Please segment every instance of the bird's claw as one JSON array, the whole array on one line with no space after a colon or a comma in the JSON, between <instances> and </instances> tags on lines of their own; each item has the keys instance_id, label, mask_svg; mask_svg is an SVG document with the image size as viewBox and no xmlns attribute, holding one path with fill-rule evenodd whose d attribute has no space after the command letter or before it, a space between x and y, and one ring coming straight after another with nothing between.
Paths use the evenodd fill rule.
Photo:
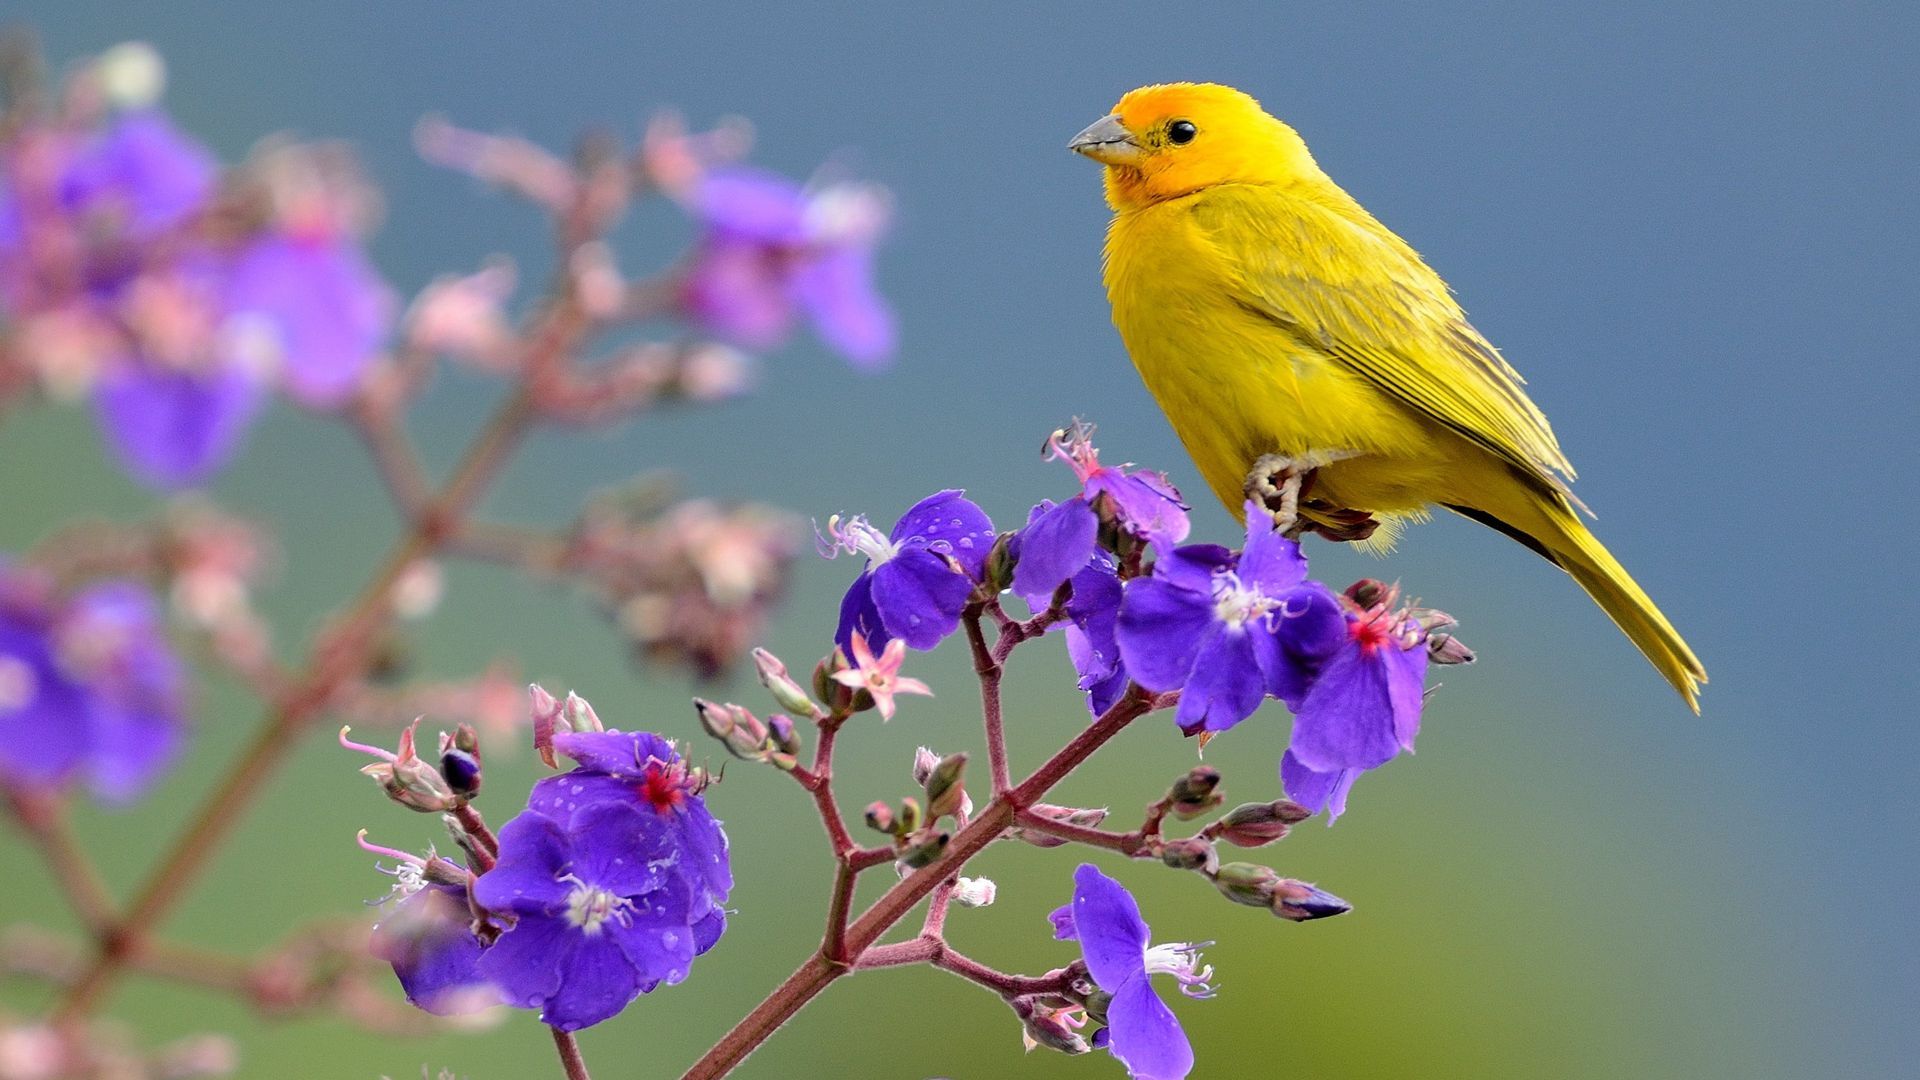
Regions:
<instances>
[{"instance_id":1,"label":"bird's claw","mask_svg":"<svg viewBox=\"0 0 1920 1080\"><path fill-rule=\"evenodd\" d=\"M1352 454L1313 455L1305 460L1280 454L1267 454L1257 459L1245 482L1244 491L1248 498L1259 502L1272 515L1275 530L1294 540L1308 533L1314 533L1337 542L1353 542L1369 539L1381 524L1366 511L1343 508L1321 500L1308 499L1318 467Z\"/></svg>"}]
</instances>

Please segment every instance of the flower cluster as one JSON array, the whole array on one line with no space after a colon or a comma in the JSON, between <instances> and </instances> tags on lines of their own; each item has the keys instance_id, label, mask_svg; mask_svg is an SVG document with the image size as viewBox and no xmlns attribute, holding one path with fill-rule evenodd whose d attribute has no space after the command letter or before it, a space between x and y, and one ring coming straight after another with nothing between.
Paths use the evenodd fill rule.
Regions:
<instances>
[{"instance_id":1,"label":"flower cluster","mask_svg":"<svg viewBox=\"0 0 1920 1080\"><path fill-rule=\"evenodd\" d=\"M91 397L108 443L137 480L164 490L203 482L236 451L271 387L278 385L309 407L332 407L346 399L384 346L393 308L391 294L360 251L366 196L349 162L335 149L288 144L274 146L225 178L209 150L179 130L158 104L163 74L159 58L143 45L118 46L81 71L61 110L10 116L0 148L0 309L14 324L22 358L53 394Z\"/></svg>"},{"instance_id":2,"label":"flower cluster","mask_svg":"<svg viewBox=\"0 0 1920 1080\"><path fill-rule=\"evenodd\" d=\"M575 769L536 782L525 810L506 824L475 874L431 857L420 859L395 852L398 904L375 932L375 952L391 963L410 1001L429 1011L447 1014L500 1003L539 1010L542 1021L567 1032L598 1023L620 1012L639 995L686 979L694 958L714 946L726 928L725 902L732 886L727 837L701 797L708 778L658 735L602 730L590 706L576 697L560 704L535 687L536 744L574 759Z\"/></svg>"},{"instance_id":3,"label":"flower cluster","mask_svg":"<svg viewBox=\"0 0 1920 1080\"><path fill-rule=\"evenodd\" d=\"M789 515L758 505L727 507L708 500L685 500L660 513L618 496L595 500L582 515L569 538L569 561L645 658L682 662L703 676L715 676L736 661L761 634L771 609L783 595L798 548L798 525Z\"/></svg>"},{"instance_id":4,"label":"flower cluster","mask_svg":"<svg viewBox=\"0 0 1920 1080\"><path fill-rule=\"evenodd\" d=\"M1400 604L1397 591L1368 581L1339 594L1311 578L1300 544L1276 531L1270 513L1249 502L1245 543L1237 550L1211 544L1183 544L1190 527L1179 492L1161 474L1100 464L1089 426L1077 423L1049 439L1049 453L1071 465L1082 489L1064 502L1036 504L1022 528L997 539L986 515L958 491L941 491L917 504L885 535L861 517L829 519L822 554L857 553L868 562L843 599L836 642L846 654L897 640L928 650L957 629L969 604L995 603L1005 588L1020 596L1047 627L1062 629L1079 682L1096 717L1114 706L1132 684L1155 694L1180 693L1174 720L1184 733L1210 738L1243 722L1271 697L1294 712L1294 733L1280 770L1286 790L1308 808L1339 817L1356 777L1412 747L1419 727L1429 655L1453 663L1471 656L1434 631L1452 622L1441 612Z\"/></svg>"},{"instance_id":5,"label":"flower cluster","mask_svg":"<svg viewBox=\"0 0 1920 1080\"><path fill-rule=\"evenodd\" d=\"M684 314L715 336L748 349L764 350L785 340L798 316L804 312L823 341L862 369L884 367L895 350L895 330L891 312L873 283L874 247L888 220L886 193L873 186L839 183L808 191L777 174L736 166L707 171L685 187L680 197L701 227L701 238L680 292Z\"/></svg>"},{"instance_id":6,"label":"flower cluster","mask_svg":"<svg viewBox=\"0 0 1920 1080\"><path fill-rule=\"evenodd\" d=\"M84 779L99 798L116 803L127 803L145 792L176 758L185 740L183 669L166 641L158 606L145 588L128 581L104 581L63 596L38 574L0 564L0 782L26 789L51 789Z\"/></svg>"}]
</instances>

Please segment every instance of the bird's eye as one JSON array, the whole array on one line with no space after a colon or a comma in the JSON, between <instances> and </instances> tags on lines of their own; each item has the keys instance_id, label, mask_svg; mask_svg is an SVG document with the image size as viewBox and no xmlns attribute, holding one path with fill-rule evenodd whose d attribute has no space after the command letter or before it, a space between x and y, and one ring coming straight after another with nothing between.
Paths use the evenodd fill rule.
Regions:
<instances>
[{"instance_id":1,"label":"bird's eye","mask_svg":"<svg viewBox=\"0 0 1920 1080\"><path fill-rule=\"evenodd\" d=\"M1176 120L1169 125L1167 131L1169 141L1175 145L1184 145L1192 141L1197 136L1197 128L1192 122L1185 120Z\"/></svg>"}]
</instances>

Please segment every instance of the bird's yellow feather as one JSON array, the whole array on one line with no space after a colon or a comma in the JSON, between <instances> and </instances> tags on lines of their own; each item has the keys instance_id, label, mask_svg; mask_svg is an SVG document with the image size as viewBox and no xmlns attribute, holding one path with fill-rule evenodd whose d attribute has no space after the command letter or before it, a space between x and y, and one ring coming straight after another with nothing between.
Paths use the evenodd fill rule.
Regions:
<instances>
[{"instance_id":1,"label":"bird's yellow feather","mask_svg":"<svg viewBox=\"0 0 1920 1080\"><path fill-rule=\"evenodd\" d=\"M1115 321L1134 363L1215 493L1237 514L1248 469L1263 454L1320 462L1313 494L1336 506L1407 518L1438 504L1502 530L1569 571L1695 708L1704 669L1666 619L1578 518L1567 484L1574 474L1544 416L1527 397L1520 376L1468 322L1445 284L1404 241L1378 222L1320 169L1297 134L1240 91L1204 84L1174 84L1137 89L1121 100L1111 118L1125 134L1089 147L1106 165L1106 192L1115 213L1106 242L1104 274Z\"/></svg>"}]
</instances>

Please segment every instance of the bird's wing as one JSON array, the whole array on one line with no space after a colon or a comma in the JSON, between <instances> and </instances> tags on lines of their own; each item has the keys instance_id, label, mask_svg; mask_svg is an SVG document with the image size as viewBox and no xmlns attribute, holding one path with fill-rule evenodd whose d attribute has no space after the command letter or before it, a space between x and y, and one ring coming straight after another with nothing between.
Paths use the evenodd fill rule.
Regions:
<instances>
[{"instance_id":1,"label":"bird's wing","mask_svg":"<svg viewBox=\"0 0 1920 1080\"><path fill-rule=\"evenodd\" d=\"M1563 494L1574 473L1542 413L1527 397L1522 378L1467 320L1445 284L1410 247L1349 201L1310 198L1267 187L1223 184L1193 201L1193 214L1229 267L1237 304L1354 370L1394 397L1498 455Z\"/></svg>"}]
</instances>

